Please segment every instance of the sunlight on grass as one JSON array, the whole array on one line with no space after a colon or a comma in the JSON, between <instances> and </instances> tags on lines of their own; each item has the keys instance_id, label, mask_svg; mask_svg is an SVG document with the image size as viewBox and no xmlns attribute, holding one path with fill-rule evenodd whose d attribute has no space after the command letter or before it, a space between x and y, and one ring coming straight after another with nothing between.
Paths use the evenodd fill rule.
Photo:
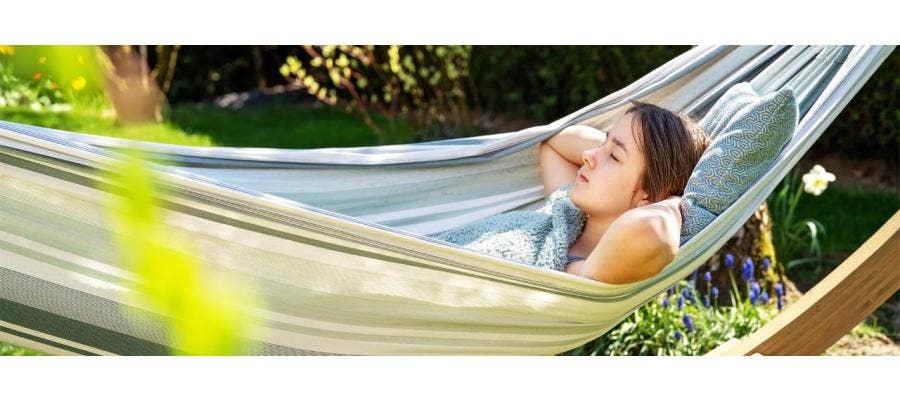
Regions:
<instances>
[{"instance_id":1,"label":"sunlight on grass","mask_svg":"<svg viewBox=\"0 0 900 400\"><path fill-rule=\"evenodd\" d=\"M127 139L180 145L203 146L293 148L353 147L385 144L408 143L413 140L413 133L408 125L399 124L399 131L391 133L388 137L389 143L380 143L378 137L356 116L328 108L315 108L292 106L275 106L230 110L201 105L174 106L166 123L119 126L111 115L99 108L87 109L78 109L62 112L43 112L21 107L11 108L0 108L0 119L15 122L82 133Z\"/></svg>"},{"instance_id":2,"label":"sunlight on grass","mask_svg":"<svg viewBox=\"0 0 900 400\"><path fill-rule=\"evenodd\" d=\"M32 125L89 134L128 139L154 142L200 146L212 146L216 145L209 136L200 134L192 134L181 130L170 123L121 126L116 123L114 118L110 116L104 116L102 110L74 110L63 112L42 112L24 108L0 108L0 119L15 122Z\"/></svg>"}]
</instances>

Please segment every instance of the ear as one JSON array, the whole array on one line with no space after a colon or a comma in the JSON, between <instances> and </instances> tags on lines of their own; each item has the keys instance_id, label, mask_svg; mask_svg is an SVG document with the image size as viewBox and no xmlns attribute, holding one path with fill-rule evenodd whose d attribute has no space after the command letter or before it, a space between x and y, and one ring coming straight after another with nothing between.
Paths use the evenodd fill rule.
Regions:
<instances>
[{"instance_id":1,"label":"ear","mask_svg":"<svg viewBox=\"0 0 900 400\"><path fill-rule=\"evenodd\" d=\"M651 204L653 203L650 198L648 194L642 188L638 188L634 194L633 201L634 207L639 207Z\"/></svg>"}]
</instances>

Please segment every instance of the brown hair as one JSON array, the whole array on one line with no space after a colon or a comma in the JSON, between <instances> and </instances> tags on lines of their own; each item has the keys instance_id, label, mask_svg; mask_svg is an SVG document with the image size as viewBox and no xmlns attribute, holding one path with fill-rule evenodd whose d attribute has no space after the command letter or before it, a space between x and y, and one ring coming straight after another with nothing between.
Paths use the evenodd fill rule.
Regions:
<instances>
[{"instance_id":1,"label":"brown hair","mask_svg":"<svg viewBox=\"0 0 900 400\"><path fill-rule=\"evenodd\" d=\"M646 166L642 179L642 186L649 196L651 202L657 202L676 195L682 195L687 181L709 142L707 134L690 118L681 114L677 114L652 104L634 101L626 113L634 113L637 123L632 126L633 133L643 139L638 142L642 148L646 161ZM634 125L640 125L640 133L636 132Z\"/></svg>"}]
</instances>

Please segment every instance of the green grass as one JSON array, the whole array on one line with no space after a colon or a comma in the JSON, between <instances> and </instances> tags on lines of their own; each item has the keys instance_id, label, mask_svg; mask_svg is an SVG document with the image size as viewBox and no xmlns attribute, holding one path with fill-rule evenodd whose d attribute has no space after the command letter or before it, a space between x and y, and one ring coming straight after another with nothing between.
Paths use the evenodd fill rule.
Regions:
<instances>
[{"instance_id":1,"label":"green grass","mask_svg":"<svg viewBox=\"0 0 900 400\"><path fill-rule=\"evenodd\" d=\"M179 130L194 135L200 135L211 140L212 145L221 146L288 148L314 148L366 146L384 144L408 143L413 140L413 133L408 124L399 124L396 132L377 135L356 116L326 107L313 108L283 105L249 108L237 111L199 105L189 105L174 108L170 116L170 124Z\"/></svg>"},{"instance_id":2,"label":"green grass","mask_svg":"<svg viewBox=\"0 0 900 400\"><path fill-rule=\"evenodd\" d=\"M824 225L826 232L822 244L823 253L827 259L836 258L840 261L858 248L900 208L900 191L882 191L854 186L845 186L832 184L819 196L806 195L802 196L796 212L799 219L808 218L817 220Z\"/></svg>"},{"instance_id":3,"label":"green grass","mask_svg":"<svg viewBox=\"0 0 900 400\"><path fill-rule=\"evenodd\" d=\"M91 134L145 141L196 146L216 146L294 148L349 147L412 142L414 136L409 124L398 123L396 131L380 135L375 134L358 116L330 108L286 105L277 105L266 107L253 107L240 110L230 110L201 105L173 106L165 123L121 126L110 116L105 116L99 109L77 110L57 113L32 111L26 108L0 108L0 119L34 125Z\"/></svg>"}]
</instances>

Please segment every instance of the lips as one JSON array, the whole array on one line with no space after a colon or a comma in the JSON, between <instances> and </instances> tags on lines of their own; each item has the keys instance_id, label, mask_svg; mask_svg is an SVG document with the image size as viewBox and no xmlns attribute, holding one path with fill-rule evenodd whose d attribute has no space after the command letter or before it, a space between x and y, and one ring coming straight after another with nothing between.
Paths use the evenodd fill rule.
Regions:
<instances>
[{"instance_id":1,"label":"lips","mask_svg":"<svg viewBox=\"0 0 900 400\"><path fill-rule=\"evenodd\" d=\"M577 177L577 179L584 182L588 182L589 181L579 170Z\"/></svg>"}]
</instances>

